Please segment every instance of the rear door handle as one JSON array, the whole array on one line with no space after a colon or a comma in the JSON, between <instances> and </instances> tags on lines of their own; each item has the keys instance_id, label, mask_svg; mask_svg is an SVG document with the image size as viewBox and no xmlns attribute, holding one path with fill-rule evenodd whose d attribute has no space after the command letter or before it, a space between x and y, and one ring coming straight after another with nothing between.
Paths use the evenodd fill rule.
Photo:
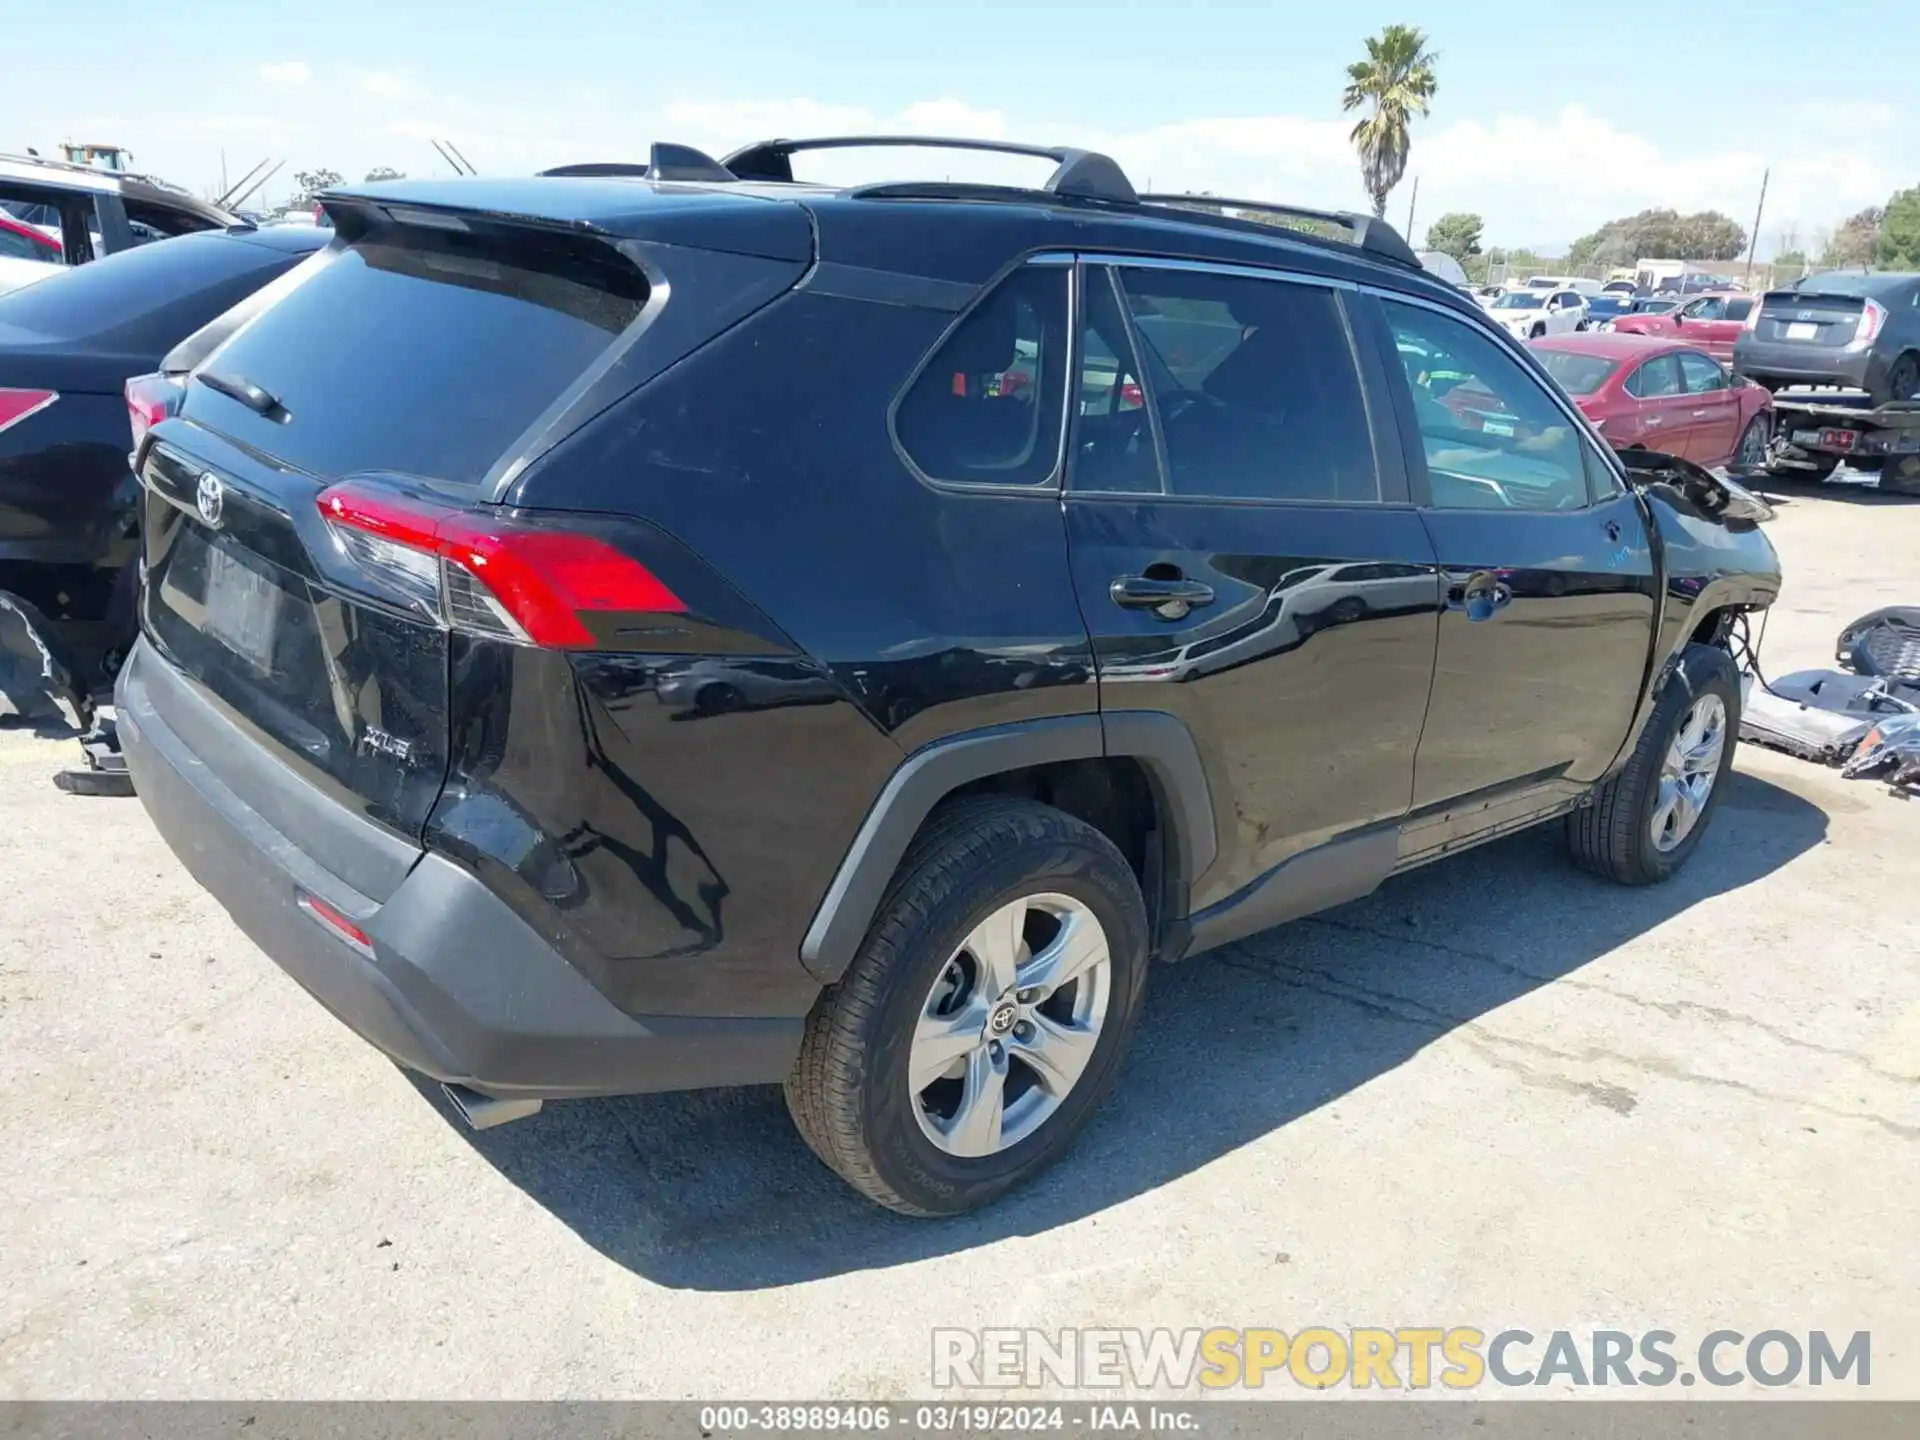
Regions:
<instances>
[{"instance_id":1,"label":"rear door handle","mask_svg":"<svg viewBox=\"0 0 1920 1440\"><path fill-rule=\"evenodd\" d=\"M1179 620L1194 608L1211 604L1215 598L1214 589L1204 583L1183 578L1151 578L1139 575L1115 577L1108 592L1115 604L1128 608L1152 610L1160 619Z\"/></svg>"}]
</instances>

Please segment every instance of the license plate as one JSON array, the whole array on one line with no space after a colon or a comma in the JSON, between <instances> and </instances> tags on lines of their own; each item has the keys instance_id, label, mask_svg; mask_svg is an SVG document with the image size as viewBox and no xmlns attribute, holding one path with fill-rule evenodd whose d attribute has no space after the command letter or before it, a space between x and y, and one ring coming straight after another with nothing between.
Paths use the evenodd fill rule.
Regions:
<instances>
[{"instance_id":1,"label":"license plate","mask_svg":"<svg viewBox=\"0 0 1920 1440\"><path fill-rule=\"evenodd\" d=\"M1786 338L1790 340L1809 340L1817 338L1819 327L1817 323L1811 322L1792 322L1787 325Z\"/></svg>"},{"instance_id":2,"label":"license plate","mask_svg":"<svg viewBox=\"0 0 1920 1440\"><path fill-rule=\"evenodd\" d=\"M282 593L271 581L216 545L207 551L205 606L205 630L263 673L270 671L275 624Z\"/></svg>"}]
</instances>

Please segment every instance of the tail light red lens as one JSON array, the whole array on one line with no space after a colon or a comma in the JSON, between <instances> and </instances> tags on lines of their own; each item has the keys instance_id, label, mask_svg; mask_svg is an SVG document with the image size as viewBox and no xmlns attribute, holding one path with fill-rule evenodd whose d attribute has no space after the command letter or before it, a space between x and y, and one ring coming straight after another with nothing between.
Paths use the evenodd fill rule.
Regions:
<instances>
[{"instance_id":1,"label":"tail light red lens","mask_svg":"<svg viewBox=\"0 0 1920 1440\"><path fill-rule=\"evenodd\" d=\"M1848 348L1853 349L1863 349L1870 345L1877 337L1886 322L1888 313L1885 307L1873 300L1868 299L1863 302L1863 307L1854 338Z\"/></svg>"},{"instance_id":2,"label":"tail light red lens","mask_svg":"<svg viewBox=\"0 0 1920 1440\"><path fill-rule=\"evenodd\" d=\"M597 613L684 613L686 604L644 566L596 536L532 525L499 516L387 493L349 481L320 494L317 505L345 555L366 573L403 594L446 627L545 648L589 649L601 646L585 618Z\"/></svg>"},{"instance_id":3,"label":"tail light red lens","mask_svg":"<svg viewBox=\"0 0 1920 1440\"><path fill-rule=\"evenodd\" d=\"M58 392L50 390L5 388L0 386L0 431L4 431L53 404L59 397Z\"/></svg>"},{"instance_id":4,"label":"tail light red lens","mask_svg":"<svg viewBox=\"0 0 1920 1440\"><path fill-rule=\"evenodd\" d=\"M185 393L183 385L169 377L156 373L131 377L126 383L124 389L132 433L134 452L140 450L152 428L174 413Z\"/></svg>"}]
</instances>

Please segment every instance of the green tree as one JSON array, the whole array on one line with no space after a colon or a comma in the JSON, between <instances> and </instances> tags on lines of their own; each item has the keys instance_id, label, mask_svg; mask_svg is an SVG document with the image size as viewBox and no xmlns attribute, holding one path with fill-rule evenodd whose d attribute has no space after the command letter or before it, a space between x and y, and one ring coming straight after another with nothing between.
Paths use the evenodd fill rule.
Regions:
<instances>
[{"instance_id":1,"label":"green tree","mask_svg":"<svg viewBox=\"0 0 1920 1440\"><path fill-rule=\"evenodd\" d=\"M365 182L369 183L401 179L405 178L404 172L388 166L376 166L365 175Z\"/></svg>"},{"instance_id":2,"label":"green tree","mask_svg":"<svg viewBox=\"0 0 1920 1440\"><path fill-rule=\"evenodd\" d=\"M1479 215L1466 212L1451 212L1443 215L1430 226L1426 239L1427 248L1443 252L1462 262L1481 253L1481 244L1484 222Z\"/></svg>"},{"instance_id":3,"label":"green tree","mask_svg":"<svg viewBox=\"0 0 1920 1440\"><path fill-rule=\"evenodd\" d=\"M1868 207L1845 220L1835 231L1826 246L1820 262L1824 267L1835 268L1866 266L1876 254L1879 233L1886 212L1880 207Z\"/></svg>"},{"instance_id":4,"label":"green tree","mask_svg":"<svg viewBox=\"0 0 1920 1440\"><path fill-rule=\"evenodd\" d=\"M324 168L295 173L294 180L297 190L289 202L289 208L299 208L310 206L318 193L341 184L343 178L339 171Z\"/></svg>"},{"instance_id":5,"label":"green tree","mask_svg":"<svg viewBox=\"0 0 1920 1440\"><path fill-rule=\"evenodd\" d=\"M1411 146L1410 125L1415 116L1427 116L1436 87L1434 69L1438 56L1427 48L1427 37L1418 28L1389 24L1377 36L1366 38L1367 59L1349 64L1342 104L1346 113L1367 108L1369 112L1356 123L1350 137L1359 154L1364 184L1372 199L1375 216L1384 220L1388 195L1405 175Z\"/></svg>"},{"instance_id":6,"label":"green tree","mask_svg":"<svg viewBox=\"0 0 1920 1440\"><path fill-rule=\"evenodd\" d=\"M1709 211L1684 216L1671 209L1652 209L1612 220L1573 243L1568 263L1576 268L1593 265L1624 266L1644 257L1695 260L1722 260L1736 258L1744 252L1747 235L1737 223L1721 213Z\"/></svg>"},{"instance_id":7,"label":"green tree","mask_svg":"<svg viewBox=\"0 0 1920 1440\"><path fill-rule=\"evenodd\" d=\"M1882 268L1894 270L1920 270L1920 185L1897 193L1887 202L1879 228L1876 255L1877 262Z\"/></svg>"}]
</instances>

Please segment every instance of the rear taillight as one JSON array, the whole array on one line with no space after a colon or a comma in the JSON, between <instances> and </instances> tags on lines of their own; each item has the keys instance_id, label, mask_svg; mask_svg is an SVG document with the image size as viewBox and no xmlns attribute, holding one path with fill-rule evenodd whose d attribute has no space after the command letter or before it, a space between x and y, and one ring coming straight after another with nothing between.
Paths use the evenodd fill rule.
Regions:
<instances>
[{"instance_id":1,"label":"rear taillight","mask_svg":"<svg viewBox=\"0 0 1920 1440\"><path fill-rule=\"evenodd\" d=\"M586 620L594 614L684 613L686 605L643 565L597 537L393 494L350 482L331 487L318 497L318 507L343 553L364 573L400 593L448 628L546 648L589 649L602 647Z\"/></svg>"},{"instance_id":2,"label":"rear taillight","mask_svg":"<svg viewBox=\"0 0 1920 1440\"><path fill-rule=\"evenodd\" d=\"M5 388L0 386L0 431L4 431L53 404L59 397L58 392L47 390Z\"/></svg>"},{"instance_id":3,"label":"rear taillight","mask_svg":"<svg viewBox=\"0 0 1920 1440\"><path fill-rule=\"evenodd\" d=\"M176 380L165 375L155 373L131 377L125 384L124 391L129 413L134 453L138 453L153 428L176 411L185 393L184 386Z\"/></svg>"},{"instance_id":4,"label":"rear taillight","mask_svg":"<svg viewBox=\"0 0 1920 1440\"><path fill-rule=\"evenodd\" d=\"M1863 302L1862 311L1853 340L1848 345L1848 349L1865 349L1875 340L1886 322L1888 313L1885 307L1873 300L1868 299Z\"/></svg>"}]
</instances>

